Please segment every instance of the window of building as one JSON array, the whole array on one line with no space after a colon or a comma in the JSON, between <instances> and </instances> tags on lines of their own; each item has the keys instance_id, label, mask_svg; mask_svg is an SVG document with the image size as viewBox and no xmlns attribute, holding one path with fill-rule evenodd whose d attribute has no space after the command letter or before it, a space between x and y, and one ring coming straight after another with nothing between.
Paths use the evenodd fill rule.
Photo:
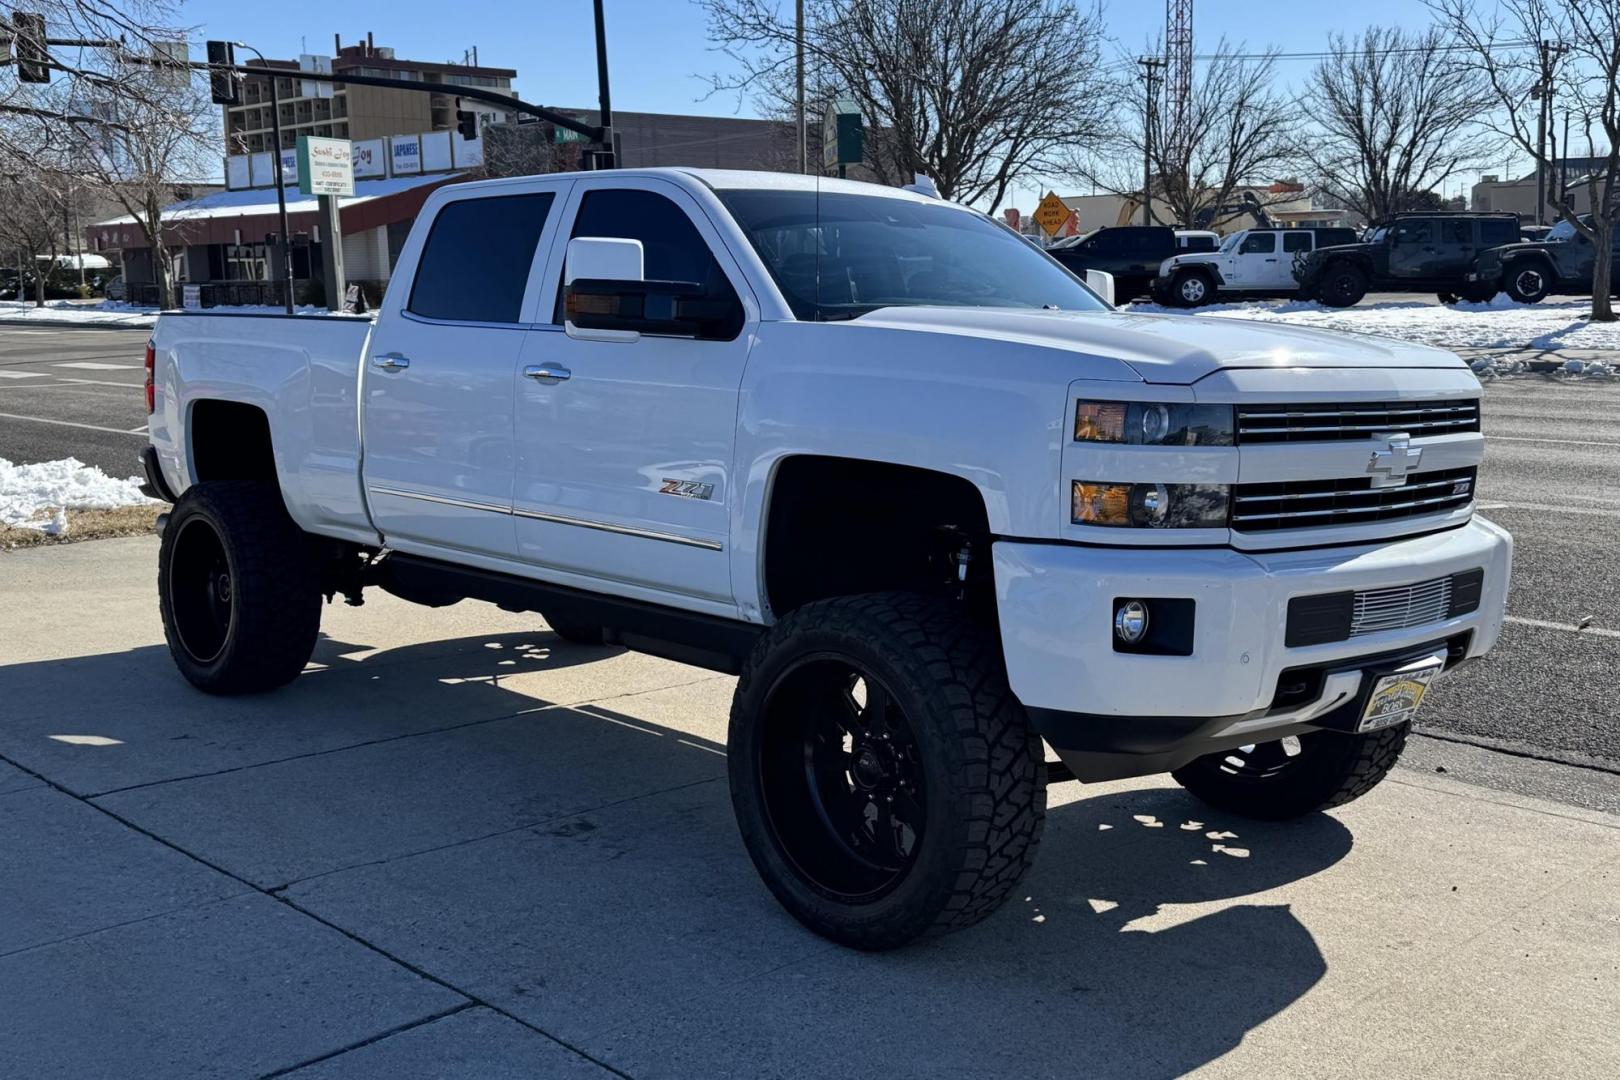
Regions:
<instances>
[{"instance_id":1,"label":"window of building","mask_svg":"<svg viewBox=\"0 0 1620 1080\"><path fill-rule=\"evenodd\" d=\"M466 199L446 204L435 218L416 271L408 310L424 317L454 321L515 324L520 318L521 302L538 240L554 197L550 192L502 197Z\"/></svg>"}]
</instances>

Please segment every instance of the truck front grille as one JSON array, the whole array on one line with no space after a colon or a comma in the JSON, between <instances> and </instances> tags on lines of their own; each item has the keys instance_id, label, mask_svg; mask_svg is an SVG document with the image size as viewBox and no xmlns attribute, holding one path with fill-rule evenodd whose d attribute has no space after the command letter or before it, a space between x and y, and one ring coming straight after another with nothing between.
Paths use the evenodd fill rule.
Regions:
<instances>
[{"instance_id":1,"label":"truck front grille","mask_svg":"<svg viewBox=\"0 0 1620 1080\"><path fill-rule=\"evenodd\" d=\"M1453 577L1447 576L1411 585L1354 592L1353 597L1350 637L1390 630L1413 627L1441 621L1450 615Z\"/></svg>"},{"instance_id":2,"label":"truck front grille","mask_svg":"<svg viewBox=\"0 0 1620 1080\"><path fill-rule=\"evenodd\" d=\"M1448 512L1468 505L1472 501L1477 468L1471 467L1411 474L1400 486L1374 488L1370 477L1243 484L1235 486L1231 520L1233 530L1252 532L1344 525L1358 525Z\"/></svg>"},{"instance_id":3,"label":"truck front grille","mask_svg":"<svg viewBox=\"0 0 1620 1080\"><path fill-rule=\"evenodd\" d=\"M1375 402L1307 405L1291 404L1240 405L1237 410L1237 432L1240 445L1304 441L1331 441L1366 438L1383 432L1405 432L1418 437L1480 430L1479 403L1474 398L1415 402Z\"/></svg>"}]
</instances>

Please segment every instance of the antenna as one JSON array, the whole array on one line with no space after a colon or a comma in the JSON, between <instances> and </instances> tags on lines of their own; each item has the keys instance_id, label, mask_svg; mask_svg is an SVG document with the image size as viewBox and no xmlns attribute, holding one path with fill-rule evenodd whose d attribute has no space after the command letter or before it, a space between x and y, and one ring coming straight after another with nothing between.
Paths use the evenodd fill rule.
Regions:
<instances>
[{"instance_id":1,"label":"antenna","mask_svg":"<svg viewBox=\"0 0 1620 1080\"><path fill-rule=\"evenodd\" d=\"M1188 150L1186 143L1190 135L1190 110L1193 58L1193 0L1167 0L1166 13L1167 110L1167 130L1164 134L1169 161L1182 161Z\"/></svg>"}]
</instances>

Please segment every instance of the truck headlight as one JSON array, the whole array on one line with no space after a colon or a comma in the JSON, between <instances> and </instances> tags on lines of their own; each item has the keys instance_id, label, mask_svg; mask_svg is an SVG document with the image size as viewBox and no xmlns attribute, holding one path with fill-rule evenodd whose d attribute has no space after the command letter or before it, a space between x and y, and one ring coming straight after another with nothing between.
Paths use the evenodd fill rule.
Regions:
<instances>
[{"instance_id":1,"label":"truck headlight","mask_svg":"<svg viewBox=\"0 0 1620 1080\"><path fill-rule=\"evenodd\" d=\"M1075 407L1074 440L1137 445L1177 446L1183 445L1230 446L1234 444L1234 420L1232 406L1173 403L1079 401Z\"/></svg>"},{"instance_id":2,"label":"truck headlight","mask_svg":"<svg viewBox=\"0 0 1620 1080\"><path fill-rule=\"evenodd\" d=\"M1228 525L1229 489L1226 485L1197 484L1097 483L1076 480L1072 482L1072 506L1071 519L1074 524L1114 527L1159 528L1224 528Z\"/></svg>"}]
</instances>

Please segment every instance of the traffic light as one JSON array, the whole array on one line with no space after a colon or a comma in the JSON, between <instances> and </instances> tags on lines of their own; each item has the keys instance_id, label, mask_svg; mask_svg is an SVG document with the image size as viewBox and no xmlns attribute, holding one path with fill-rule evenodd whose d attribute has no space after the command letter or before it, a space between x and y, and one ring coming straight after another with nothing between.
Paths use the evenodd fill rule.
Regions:
<instances>
[{"instance_id":1,"label":"traffic light","mask_svg":"<svg viewBox=\"0 0 1620 1080\"><path fill-rule=\"evenodd\" d=\"M46 28L44 15L24 12L13 12L12 20L15 36L15 46L18 81L26 83L48 83L50 79L49 61L46 43Z\"/></svg>"},{"instance_id":2,"label":"traffic light","mask_svg":"<svg viewBox=\"0 0 1620 1080\"><path fill-rule=\"evenodd\" d=\"M240 104L240 83L233 69L235 65L233 42L211 40L206 42L209 73L211 100L216 104L231 106Z\"/></svg>"},{"instance_id":3,"label":"traffic light","mask_svg":"<svg viewBox=\"0 0 1620 1080\"><path fill-rule=\"evenodd\" d=\"M478 116L476 112L458 109L456 114L457 122L457 129L464 140L474 140L479 137Z\"/></svg>"}]
</instances>

